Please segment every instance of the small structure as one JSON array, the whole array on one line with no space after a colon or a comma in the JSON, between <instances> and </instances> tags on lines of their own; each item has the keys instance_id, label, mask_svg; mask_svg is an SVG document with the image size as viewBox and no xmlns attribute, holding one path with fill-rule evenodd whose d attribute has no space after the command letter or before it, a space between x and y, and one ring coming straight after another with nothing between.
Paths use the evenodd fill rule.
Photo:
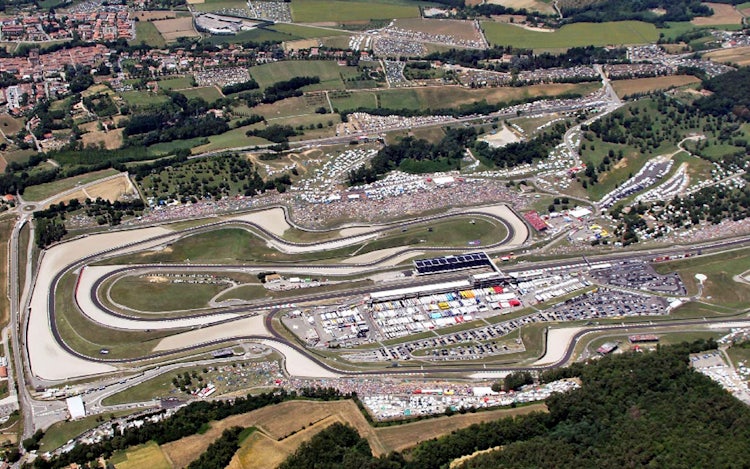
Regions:
<instances>
[{"instance_id":1,"label":"small structure","mask_svg":"<svg viewBox=\"0 0 750 469\"><path fill-rule=\"evenodd\" d=\"M86 415L85 409L82 397L78 395L66 399L66 402L70 416L70 420L75 420L80 419L85 417Z\"/></svg>"},{"instance_id":2,"label":"small structure","mask_svg":"<svg viewBox=\"0 0 750 469\"><path fill-rule=\"evenodd\" d=\"M614 342L607 342L597 349L597 352L602 355L606 355L611 353L618 348L618 344Z\"/></svg>"},{"instance_id":3,"label":"small structure","mask_svg":"<svg viewBox=\"0 0 750 469\"><path fill-rule=\"evenodd\" d=\"M638 335L633 335L629 336L629 341L632 343L659 342L659 337L653 334L640 334Z\"/></svg>"}]
</instances>

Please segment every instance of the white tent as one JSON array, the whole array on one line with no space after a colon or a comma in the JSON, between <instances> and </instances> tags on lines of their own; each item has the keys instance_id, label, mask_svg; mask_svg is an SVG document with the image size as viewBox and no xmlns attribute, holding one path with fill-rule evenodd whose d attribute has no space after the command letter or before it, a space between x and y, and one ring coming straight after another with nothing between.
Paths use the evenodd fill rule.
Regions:
<instances>
[{"instance_id":1,"label":"white tent","mask_svg":"<svg viewBox=\"0 0 750 469\"><path fill-rule=\"evenodd\" d=\"M66 401L71 420L76 420L82 418L86 416L83 400L81 396L78 395L73 397L67 398Z\"/></svg>"}]
</instances>

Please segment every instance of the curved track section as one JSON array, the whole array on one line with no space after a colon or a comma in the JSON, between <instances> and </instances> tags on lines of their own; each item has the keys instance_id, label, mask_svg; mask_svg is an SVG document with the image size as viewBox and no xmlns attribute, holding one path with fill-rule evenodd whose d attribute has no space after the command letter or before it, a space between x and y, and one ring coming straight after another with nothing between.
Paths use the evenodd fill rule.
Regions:
<instances>
[{"instance_id":1,"label":"curved track section","mask_svg":"<svg viewBox=\"0 0 750 469\"><path fill-rule=\"evenodd\" d=\"M486 216L494 218L506 226L508 233L504 240L484 249L508 247L513 248L523 244L529 236L528 227L506 206L491 206L460 213L448 214L378 227L369 233L359 233L332 241L307 244L286 242L261 221L264 211L244 215L241 220L227 220L177 232L161 227L126 230L87 236L54 246L46 251L41 259L29 306L29 316L26 329L26 347L32 374L43 380L60 381L116 371L114 364L133 361L100 359L81 355L64 342L57 327L55 293L60 280L65 273L82 269L75 295L80 310L90 319L104 326L127 330L166 329L185 327L204 328L197 333L192 331L165 339L157 352L142 359L153 358L182 350L188 350L233 340L252 339L272 340L276 348L290 347L307 360L307 365L299 365L300 370L314 362L330 373L339 373L314 359L307 356L307 352L279 337L269 339L269 331L251 327L224 327L217 335L203 334L210 328L241 321L239 311L223 311L217 314L151 321L117 314L102 307L95 292L103 279L86 274L86 265L95 260L153 248L188 235L239 223L259 232L268 239L294 249L332 249L333 243L360 243L363 237L390 230L395 226L405 226L458 216ZM407 248L384 256L376 261L343 265L252 265L257 269L266 268L329 272L335 272L340 274L373 271L406 254L427 251L465 251L461 249L437 248ZM78 294L85 289L90 294L85 298ZM189 265L182 268L212 267ZM243 308L245 317L249 308Z\"/></svg>"}]
</instances>

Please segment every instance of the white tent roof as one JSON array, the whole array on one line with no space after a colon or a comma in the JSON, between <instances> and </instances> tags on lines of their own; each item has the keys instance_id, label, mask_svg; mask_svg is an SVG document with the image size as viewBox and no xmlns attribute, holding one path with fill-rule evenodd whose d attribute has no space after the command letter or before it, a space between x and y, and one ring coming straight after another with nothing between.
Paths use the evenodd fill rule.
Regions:
<instances>
[{"instance_id":1,"label":"white tent roof","mask_svg":"<svg viewBox=\"0 0 750 469\"><path fill-rule=\"evenodd\" d=\"M80 395L68 398L67 397L66 401L71 419L72 420L83 418L86 414L82 397Z\"/></svg>"}]
</instances>

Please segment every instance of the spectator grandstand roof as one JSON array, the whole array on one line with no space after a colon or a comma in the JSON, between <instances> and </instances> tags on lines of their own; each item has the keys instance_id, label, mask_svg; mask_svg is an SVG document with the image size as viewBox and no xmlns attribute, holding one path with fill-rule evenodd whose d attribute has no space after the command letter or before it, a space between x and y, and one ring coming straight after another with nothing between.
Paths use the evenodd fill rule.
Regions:
<instances>
[{"instance_id":1,"label":"spectator grandstand roof","mask_svg":"<svg viewBox=\"0 0 750 469\"><path fill-rule=\"evenodd\" d=\"M494 267L486 253L482 252L471 253L445 256L427 259L421 259L413 261L418 274L425 274L447 272L465 269L485 266L490 267Z\"/></svg>"},{"instance_id":2,"label":"spectator grandstand roof","mask_svg":"<svg viewBox=\"0 0 750 469\"><path fill-rule=\"evenodd\" d=\"M546 230L549 227L546 223L539 215L536 211L530 211L523 215L526 220L530 223L535 230L540 231Z\"/></svg>"}]
</instances>

